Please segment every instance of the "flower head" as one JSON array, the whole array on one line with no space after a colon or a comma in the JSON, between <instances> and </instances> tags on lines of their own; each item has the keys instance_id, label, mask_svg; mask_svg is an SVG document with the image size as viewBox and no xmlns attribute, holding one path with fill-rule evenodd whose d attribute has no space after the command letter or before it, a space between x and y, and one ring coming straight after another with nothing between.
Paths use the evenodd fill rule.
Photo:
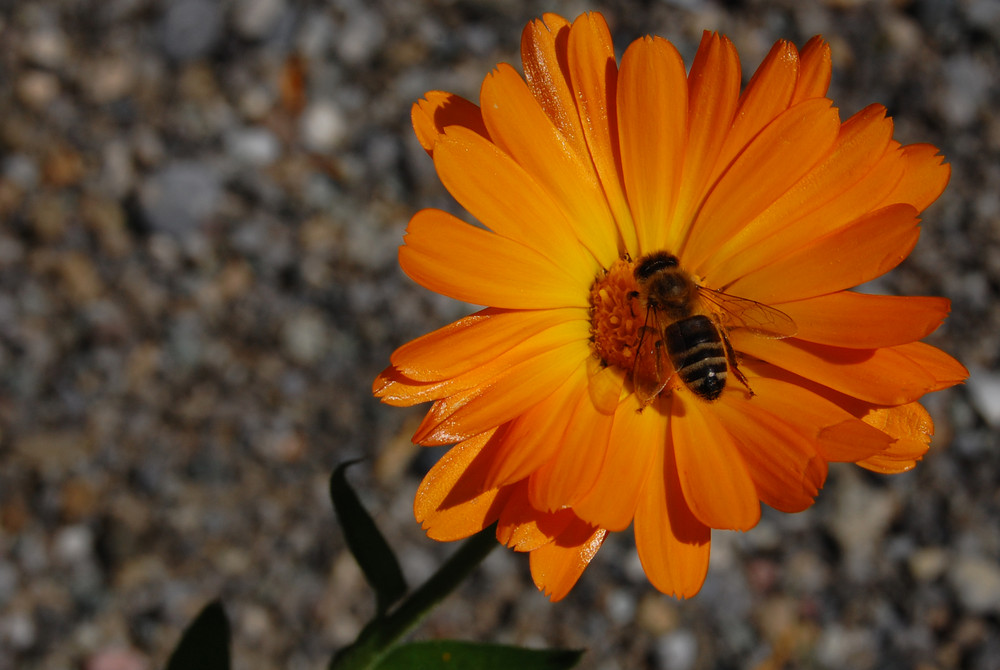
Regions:
<instances>
[{"instance_id":1,"label":"flower head","mask_svg":"<svg viewBox=\"0 0 1000 670\"><path fill-rule=\"evenodd\" d=\"M760 502L790 513L808 508L824 483L829 462L844 461L884 473L906 471L924 455L933 427L918 398L964 380L967 371L948 355L919 341L943 322L949 303L941 298L866 295L848 290L891 270L908 255L918 238L918 214L941 194L951 173L933 146L896 143L882 105L869 106L843 122L826 94L831 72L829 47L817 36L800 51L786 41L777 42L741 94L740 62L730 40L706 32L689 73L675 47L658 37L633 41L617 65L607 25L600 14L590 12L570 23L551 13L527 25L522 36L523 77L503 63L483 81L479 106L452 94L433 91L413 107L414 128L448 190L484 227L472 226L440 210L426 209L413 216L398 260L408 276L433 291L487 308L399 348L373 386L376 395L394 406L433 402L413 441L423 445L454 445L428 473L416 494L415 515L433 539L465 538L498 520L498 540L518 551L529 552L534 582L555 601L568 593L609 532L633 526L639 556L650 581L663 592L684 597L697 593L707 572L711 528L747 530L759 522Z\"/></svg>"}]
</instances>

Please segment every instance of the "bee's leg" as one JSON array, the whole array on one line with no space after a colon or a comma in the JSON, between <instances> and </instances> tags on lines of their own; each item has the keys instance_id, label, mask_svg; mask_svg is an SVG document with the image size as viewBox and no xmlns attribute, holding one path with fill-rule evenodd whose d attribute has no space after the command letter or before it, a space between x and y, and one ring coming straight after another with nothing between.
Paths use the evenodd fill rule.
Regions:
<instances>
[{"instance_id":1,"label":"bee's leg","mask_svg":"<svg viewBox=\"0 0 1000 670\"><path fill-rule=\"evenodd\" d=\"M747 389L751 397L755 395L753 391L750 387L746 376L739 370L737 356L726 333L725 329L720 329L720 333L726 350L726 354L730 369L739 382Z\"/></svg>"},{"instance_id":2,"label":"bee's leg","mask_svg":"<svg viewBox=\"0 0 1000 670\"><path fill-rule=\"evenodd\" d=\"M661 347L665 345L662 340L657 338L657 331L654 327L643 325L638 328L639 337L637 342L633 364L632 375L634 377L641 357L644 357L643 350L643 346L650 346L650 341L652 342L653 357L656 364L656 374L659 375L661 371L661 358L660 354L663 353ZM647 342L647 335L654 339Z\"/></svg>"},{"instance_id":3,"label":"bee's leg","mask_svg":"<svg viewBox=\"0 0 1000 670\"><path fill-rule=\"evenodd\" d=\"M664 340L660 339L653 344L656 352L654 356L656 379L666 380L666 376L663 364L663 362L669 355L666 350L666 344ZM664 380L664 383L660 390L667 384Z\"/></svg>"},{"instance_id":4,"label":"bee's leg","mask_svg":"<svg viewBox=\"0 0 1000 670\"><path fill-rule=\"evenodd\" d=\"M638 291L633 291L628 292L627 297L629 304L630 310L633 318L636 318L638 316L635 311L634 307L635 301L639 298L640 294Z\"/></svg>"}]
</instances>

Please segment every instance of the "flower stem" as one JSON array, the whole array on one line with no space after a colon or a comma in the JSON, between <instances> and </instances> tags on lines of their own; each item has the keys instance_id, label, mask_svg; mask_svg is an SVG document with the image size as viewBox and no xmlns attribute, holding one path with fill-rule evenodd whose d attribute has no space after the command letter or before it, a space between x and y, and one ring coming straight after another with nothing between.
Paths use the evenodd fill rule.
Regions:
<instances>
[{"instance_id":1,"label":"flower stem","mask_svg":"<svg viewBox=\"0 0 1000 670\"><path fill-rule=\"evenodd\" d=\"M400 639L417 625L429 611L448 595L480 564L498 543L496 539L496 523L467 539L458 550L439 569L431 578L416 590L387 616L373 619L361 632L355 642L335 655L328 666L329 670L372 670L389 653Z\"/></svg>"}]
</instances>

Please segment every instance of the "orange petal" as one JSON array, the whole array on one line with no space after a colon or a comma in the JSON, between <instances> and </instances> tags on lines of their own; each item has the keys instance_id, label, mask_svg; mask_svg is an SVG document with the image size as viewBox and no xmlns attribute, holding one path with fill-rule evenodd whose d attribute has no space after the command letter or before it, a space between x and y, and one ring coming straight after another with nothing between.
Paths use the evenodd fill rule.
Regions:
<instances>
[{"instance_id":1,"label":"orange petal","mask_svg":"<svg viewBox=\"0 0 1000 670\"><path fill-rule=\"evenodd\" d=\"M800 67L799 74L791 101L792 105L810 98L825 96L830 84L832 69L831 54L829 44L818 35L810 39L800 52Z\"/></svg>"},{"instance_id":2,"label":"orange petal","mask_svg":"<svg viewBox=\"0 0 1000 670\"><path fill-rule=\"evenodd\" d=\"M933 391L940 390L964 382L969 376L968 370L958 361L943 351L937 348L922 342L916 342L895 347L896 351L903 355L914 364L919 366L934 378L935 382Z\"/></svg>"},{"instance_id":3,"label":"orange petal","mask_svg":"<svg viewBox=\"0 0 1000 670\"><path fill-rule=\"evenodd\" d=\"M635 541L641 563L650 582L663 593L682 598L692 597L699 591L707 573L710 549L711 530L693 515L681 492L673 450L657 450L651 474L647 479L636 508L634 526Z\"/></svg>"},{"instance_id":4,"label":"orange petal","mask_svg":"<svg viewBox=\"0 0 1000 670\"><path fill-rule=\"evenodd\" d=\"M373 394L386 404L403 407L429 402L434 403L425 420L425 424L434 422L436 417L447 416L477 395L481 380L491 380L501 366L497 363L491 363L454 378L431 382L415 381L405 376L394 366L387 367L376 379L373 385Z\"/></svg>"},{"instance_id":5,"label":"orange petal","mask_svg":"<svg viewBox=\"0 0 1000 670\"><path fill-rule=\"evenodd\" d=\"M562 209L574 223L580 240L603 267L608 267L618 256L617 236L614 221L589 160L580 157L545 113L523 80L509 65L501 64L484 80L481 91L481 102L485 123L494 142L508 154L557 199Z\"/></svg>"},{"instance_id":6,"label":"orange petal","mask_svg":"<svg viewBox=\"0 0 1000 670\"><path fill-rule=\"evenodd\" d=\"M943 163L943 158L936 147L928 144L913 144L901 148L899 159L905 169L904 176L895 187L881 202L887 204L902 202L911 204L920 212L937 199L945 188L950 178L951 166Z\"/></svg>"},{"instance_id":7,"label":"orange petal","mask_svg":"<svg viewBox=\"0 0 1000 670\"><path fill-rule=\"evenodd\" d=\"M863 191L860 198L851 196L852 187L862 180L880 182L890 172L899 177L903 169L897 159L894 171L880 170L875 180L872 174L889 148L892 132L892 122L885 117L885 109L880 105L872 105L851 117L841 126L836 142L824 158L800 180L759 215L728 239L722 241L704 270L721 286L759 266L764 259L781 257L822 235L830 232L875 209L873 201L862 199L872 194L876 201L890 192L895 182L886 183L879 192Z\"/></svg>"},{"instance_id":8,"label":"orange petal","mask_svg":"<svg viewBox=\"0 0 1000 670\"><path fill-rule=\"evenodd\" d=\"M817 392L824 387L805 387L806 382L770 366L764 370L757 364L749 371L750 385L755 393L750 404L779 418L800 433L824 460L854 462L885 450L891 442L891 437L854 417L849 409ZM817 487L821 485L822 479L818 479ZM754 372L768 376L755 376Z\"/></svg>"},{"instance_id":9,"label":"orange petal","mask_svg":"<svg viewBox=\"0 0 1000 670\"><path fill-rule=\"evenodd\" d=\"M667 418L652 405L641 412L636 396L632 393L619 407L615 415L605 459L593 487L574 507L578 516L586 521L611 531L623 530L631 523L643 484L649 475L655 452L664 448L667 430Z\"/></svg>"},{"instance_id":10,"label":"orange petal","mask_svg":"<svg viewBox=\"0 0 1000 670\"><path fill-rule=\"evenodd\" d=\"M404 272L422 286L452 298L475 304L517 309L531 309L573 306L589 307L588 291L592 278L583 283L569 274L564 269L536 251L521 244L472 226L443 211L425 208L413 216L408 227L404 246L400 248L399 261Z\"/></svg>"},{"instance_id":11,"label":"orange petal","mask_svg":"<svg viewBox=\"0 0 1000 670\"><path fill-rule=\"evenodd\" d=\"M373 394L386 404L405 407L428 402L434 403L422 422L414 440L426 446L439 446L452 443L463 438L453 435L436 435L435 430L446 419L492 386L502 372L517 364L551 351L547 334L540 337L532 337L499 356L455 377L435 382L415 381L405 376L394 366L387 367L376 379L373 385ZM589 409L601 412L601 408L588 405Z\"/></svg>"},{"instance_id":12,"label":"orange petal","mask_svg":"<svg viewBox=\"0 0 1000 670\"><path fill-rule=\"evenodd\" d=\"M799 62L796 47L789 42L781 40L776 42L751 79L739 100L733 124L727 135L712 181L716 178L758 133L789 107L798 76Z\"/></svg>"},{"instance_id":13,"label":"orange petal","mask_svg":"<svg viewBox=\"0 0 1000 670\"><path fill-rule=\"evenodd\" d=\"M555 540L531 552L529 563L535 585L555 603L565 597L599 549L605 538L607 530L592 527L576 518Z\"/></svg>"},{"instance_id":14,"label":"orange petal","mask_svg":"<svg viewBox=\"0 0 1000 670\"><path fill-rule=\"evenodd\" d=\"M710 179L713 174L727 134L719 130L731 127L736 108L741 84L740 63L736 50L729 38L705 31L688 78L689 96L689 128L688 147L685 154L683 172L675 215L670 231L674 238L667 241L668 248L679 249L681 240L686 238L689 226L699 205L714 182Z\"/></svg>"},{"instance_id":15,"label":"orange petal","mask_svg":"<svg viewBox=\"0 0 1000 670\"><path fill-rule=\"evenodd\" d=\"M928 451L929 442L921 442L914 440L899 440L887 450L870 458L857 462L857 465L874 472L885 474L898 474L912 470Z\"/></svg>"},{"instance_id":16,"label":"orange petal","mask_svg":"<svg viewBox=\"0 0 1000 670\"><path fill-rule=\"evenodd\" d=\"M517 163L493 144L473 132L463 129L453 129L440 138L435 146L434 162L442 183L461 205L489 229L496 233L533 249L578 278L581 283L589 283L598 270L597 264L581 245L571 222L555 198L540 185Z\"/></svg>"},{"instance_id":17,"label":"orange petal","mask_svg":"<svg viewBox=\"0 0 1000 670\"><path fill-rule=\"evenodd\" d=\"M495 431L489 431L457 445L448 451L429 471L418 488L414 502L414 515L433 540L450 541L467 537L481 530L497 519L509 495L509 491L483 490L482 482L490 460L490 440L494 437Z\"/></svg>"},{"instance_id":18,"label":"orange petal","mask_svg":"<svg viewBox=\"0 0 1000 670\"><path fill-rule=\"evenodd\" d=\"M497 520L506 503L510 491L493 489L482 492L469 500L434 512L428 515L422 525L429 538L438 541L452 541L466 538L484 529Z\"/></svg>"},{"instance_id":19,"label":"orange petal","mask_svg":"<svg viewBox=\"0 0 1000 670\"><path fill-rule=\"evenodd\" d=\"M820 454L829 462L857 462L885 452L890 449L893 443L892 438L883 432L876 429L862 421L854 419L848 419L839 423L824 427L818 434Z\"/></svg>"},{"instance_id":20,"label":"orange petal","mask_svg":"<svg viewBox=\"0 0 1000 670\"><path fill-rule=\"evenodd\" d=\"M531 505L528 497L526 481L511 487L512 493L500 515L497 530L497 539L506 546L520 552L532 551L550 542L557 536L561 534L576 517L571 510L566 509L551 513L539 511Z\"/></svg>"},{"instance_id":21,"label":"orange petal","mask_svg":"<svg viewBox=\"0 0 1000 670\"><path fill-rule=\"evenodd\" d=\"M636 230L625 194L621 173L617 104L616 97L618 71L613 45L608 27L601 13L591 12L582 14L574 22L569 35L569 68L579 116L589 152L626 250L638 257Z\"/></svg>"},{"instance_id":22,"label":"orange petal","mask_svg":"<svg viewBox=\"0 0 1000 670\"><path fill-rule=\"evenodd\" d=\"M438 541L452 541L466 538L484 529L497 520L506 502L509 491L493 489L482 492L470 500L436 511L428 516L422 525L429 538Z\"/></svg>"},{"instance_id":23,"label":"orange petal","mask_svg":"<svg viewBox=\"0 0 1000 670\"><path fill-rule=\"evenodd\" d=\"M804 102L780 115L764 128L734 160L730 167L721 175L700 209L681 254L685 264L697 271L705 260L711 258L725 241L751 222L784 194L819 162L833 145L839 133L840 123L837 111L824 97Z\"/></svg>"},{"instance_id":24,"label":"orange petal","mask_svg":"<svg viewBox=\"0 0 1000 670\"><path fill-rule=\"evenodd\" d=\"M440 436L438 440L428 438L422 441L421 436L433 432L434 427L455 413L459 409L479 396L481 392L480 387L472 387L452 392L439 399L434 401L412 438L413 443L425 446L442 446L455 443L471 437L471 435L457 436L452 439L447 435Z\"/></svg>"},{"instance_id":25,"label":"orange petal","mask_svg":"<svg viewBox=\"0 0 1000 670\"><path fill-rule=\"evenodd\" d=\"M567 343L515 364L477 390L474 396L449 414L437 417L433 423L425 423L414 437L415 442L428 445L453 443L512 420L546 398L576 372L583 368L590 351L585 339Z\"/></svg>"},{"instance_id":26,"label":"orange petal","mask_svg":"<svg viewBox=\"0 0 1000 670\"><path fill-rule=\"evenodd\" d=\"M874 349L850 349L806 342L795 339L773 340L732 332L732 343L737 350L769 362L793 373L844 394L880 405L899 405L917 400L926 393L953 385L960 381L961 367L942 367L943 376L938 378L924 367L923 363L913 360L913 356L921 354L923 350L913 350L917 343ZM952 360L941 352L936 361Z\"/></svg>"},{"instance_id":27,"label":"orange petal","mask_svg":"<svg viewBox=\"0 0 1000 670\"><path fill-rule=\"evenodd\" d=\"M528 87L549 118L572 146L578 156L583 157L588 154L574 96L567 80L567 46L569 35L569 24L563 17L550 13L539 19L529 22L523 30L521 42L522 65Z\"/></svg>"},{"instance_id":28,"label":"orange petal","mask_svg":"<svg viewBox=\"0 0 1000 670\"><path fill-rule=\"evenodd\" d=\"M682 390L673 393L671 428L679 478L684 496L694 515L703 523L712 528L746 530L756 525L760 517L760 509L756 489L733 437L720 421L712 405Z\"/></svg>"},{"instance_id":29,"label":"orange petal","mask_svg":"<svg viewBox=\"0 0 1000 670\"><path fill-rule=\"evenodd\" d=\"M788 512L799 512L811 506L824 481L816 476L825 476L825 469L818 470L812 463L823 458L816 451L814 439L806 439L783 418L762 409L756 398L748 399L741 390L728 393L714 406L722 422L735 439L760 500L779 511Z\"/></svg>"},{"instance_id":30,"label":"orange petal","mask_svg":"<svg viewBox=\"0 0 1000 670\"><path fill-rule=\"evenodd\" d=\"M591 357L587 363L588 367L589 383L588 388L594 409L606 415L613 415L617 408L624 383L625 371L615 366L605 366L595 357Z\"/></svg>"},{"instance_id":31,"label":"orange petal","mask_svg":"<svg viewBox=\"0 0 1000 670\"><path fill-rule=\"evenodd\" d=\"M435 381L454 377L485 365L538 334L558 324L576 320L585 321L588 315L579 308L544 310L519 310L511 311L488 308L402 345L393 353L390 360L400 373L415 381Z\"/></svg>"},{"instance_id":32,"label":"orange petal","mask_svg":"<svg viewBox=\"0 0 1000 670\"><path fill-rule=\"evenodd\" d=\"M547 354L556 348L571 342L584 342L590 330L586 319L569 320L553 318L545 327L532 334L527 334L506 350L497 349L491 357L453 377L431 382L417 381L407 376L394 365L383 371L375 381L373 393L388 405L407 406L429 401L437 401L424 421L424 426L434 426L492 384L497 377L514 366ZM404 358L403 363L414 363ZM419 360L414 367L419 368Z\"/></svg>"},{"instance_id":33,"label":"orange petal","mask_svg":"<svg viewBox=\"0 0 1000 670\"><path fill-rule=\"evenodd\" d=\"M498 430L494 429L459 443L450 449L435 463L424 477L417 491L414 502L414 513L417 521L422 522L441 507L447 507L466 502L477 496L484 490L483 482L497 445L494 439Z\"/></svg>"},{"instance_id":34,"label":"orange petal","mask_svg":"<svg viewBox=\"0 0 1000 670\"><path fill-rule=\"evenodd\" d=\"M614 416L600 411L595 407L589 394L583 393L577 398L577 402L568 421L566 434L553 457L532 474L529 483L529 492L534 506L540 509L551 511L567 506L573 507L593 486L602 468L609 445Z\"/></svg>"},{"instance_id":35,"label":"orange petal","mask_svg":"<svg viewBox=\"0 0 1000 670\"><path fill-rule=\"evenodd\" d=\"M768 304L780 303L827 294L854 287L884 274L900 263L911 251L919 236L918 219L912 206L898 203L867 215L844 228L816 239L783 258L758 259L759 268L724 286L726 292Z\"/></svg>"},{"instance_id":36,"label":"orange petal","mask_svg":"<svg viewBox=\"0 0 1000 670\"><path fill-rule=\"evenodd\" d=\"M871 295L845 291L778 305L779 309L792 318L798 326L796 338L812 342L852 348L874 348L902 344L919 340L932 332L942 323L948 312L950 303L947 299L935 297L910 297Z\"/></svg>"},{"instance_id":37,"label":"orange petal","mask_svg":"<svg viewBox=\"0 0 1000 670\"><path fill-rule=\"evenodd\" d=\"M913 468L928 450L931 437L934 432L933 423L929 414L919 403L911 403L901 406L872 408L863 416L863 420L897 439L890 448L858 463L862 467L879 473L892 474L908 471Z\"/></svg>"},{"instance_id":38,"label":"orange petal","mask_svg":"<svg viewBox=\"0 0 1000 670\"><path fill-rule=\"evenodd\" d=\"M639 252L644 254L664 247L668 230L666 224L671 218L676 201L684 158L688 109L686 76L683 60L674 46L662 38L647 37L631 43L622 58L617 96L622 171L626 191L637 230Z\"/></svg>"},{"instance_id":39,"label":"orange petal","mask_svg":"<svg viewBox=\"0 0 1000 670\"><path fill-rule=\"evenodd\" d=\"M492 488L516 482L529 476L547 462L559 449L564 447L564 439L572 413L582 397L587 394L587 384L585 366L580 365L555 391L526 410L511 423L487 477L486 486Z\"/></svg>"},{"instance_id":40,"label":"orange petal","mask_svg":"<svg viewBox=\"0 0 1000 670\"><path fill-rule=\"evenodd\" d=\"M907 168L898 142L890 139L886 144L882 138L892 129L892 120L884 116L882 105L872 105L857 114L843 126L841 143L853 140L855 147L845 146L842 155L847 171L843 182L837 184L832 181L833 173L819 175L831 185L828 191L818 197L815 209L801 213L781 234L791 236L791 249L808 240L843 227L858 218L878 210L904 177ZM826 164L832 166L832 172L838 171L831 161L836 160L832 156ZM866 138L871 138L872 144L865 146Z\"/></svg>"},{"instance_id":41,"label":"orange petal","mask_svg":"<svg viewBox=\"0 0 1000 670\"><path fill-rule=\"evenodd\" d=\"M377 376L373 384L373 395L386 404L399 407L406 407L438 400L452 392L443 382L425 382L415 381L401 373L395 366L390 365Z\"/></svg>"},{"instance_id":42,"label":"orange petal","mask_svg":"<svg viewBox=\"0 0 1000 670\"><path fill-rule=\"evenodd\" d=\"M439 91L431 91L425 94L425 98L414 104L411 109L411 118L417 139L425 150L432 155L435 142L445 129L451 126L458 126L469 129L488 139L488 133L483 122L481 111L475 104L455 94Z\"/></svg>"}]
</instances>

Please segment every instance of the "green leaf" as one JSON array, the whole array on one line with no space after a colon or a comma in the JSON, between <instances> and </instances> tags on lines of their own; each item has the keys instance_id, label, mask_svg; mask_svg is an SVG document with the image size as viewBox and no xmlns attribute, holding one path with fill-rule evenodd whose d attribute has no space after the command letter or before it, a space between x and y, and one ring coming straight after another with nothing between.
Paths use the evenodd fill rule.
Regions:
<instances>
[{"instance_id":1,"label":"green leaf","mask_svg":"<svg viewBox=\"0 0 1000 670\"><path fill-rule=\"evenodd\" d=\"M398 641L411 630L438 604L465 580L499 544L496 539L497 522L466 539L455 553L450 556L430 578L411 593L390 613L383 617L377 617L366 625L354 643L336 653L328 666L328 670L372 670L393 651Z\"/></svg>"},{"instance_id":2,"label":"green leaf","mask_svg":"<svg viewBox=\"0 0 1000 670\"><path fill-rule=\"evenodd\" d=\"M378 670L508 670L512 668L519 670L559 670L576 666L584 651L559 649L547 650L538 650L495 644L484 644L450 640L411 643L397 647L376 666Z\"/></svg>"},{"instance_id":3,"label":"green leaf","mask_svg":"<svg viewBox=\"0 0 1000 670\"><path fill-rule=\"evenodd\" d=\"M348 547L362 570L367 580L376 592L376 609L380 617L407 592L407 586L395 555L345 478L346 468L358 461L349 461L338 466L331 476L330 485L331 500L339 517Z\"/></svg>"},{"instance_id":4,"label":"green leaf","mask_svg":"<svg viewBox=\"0 0 1000 670\"><path fill-rule=\"evenodd\" d=\"M220 601L216 600L208 604L187 628L169 660L166 670L230 670L230 629L227 616Z\"/></svg>"}]
</instances>

